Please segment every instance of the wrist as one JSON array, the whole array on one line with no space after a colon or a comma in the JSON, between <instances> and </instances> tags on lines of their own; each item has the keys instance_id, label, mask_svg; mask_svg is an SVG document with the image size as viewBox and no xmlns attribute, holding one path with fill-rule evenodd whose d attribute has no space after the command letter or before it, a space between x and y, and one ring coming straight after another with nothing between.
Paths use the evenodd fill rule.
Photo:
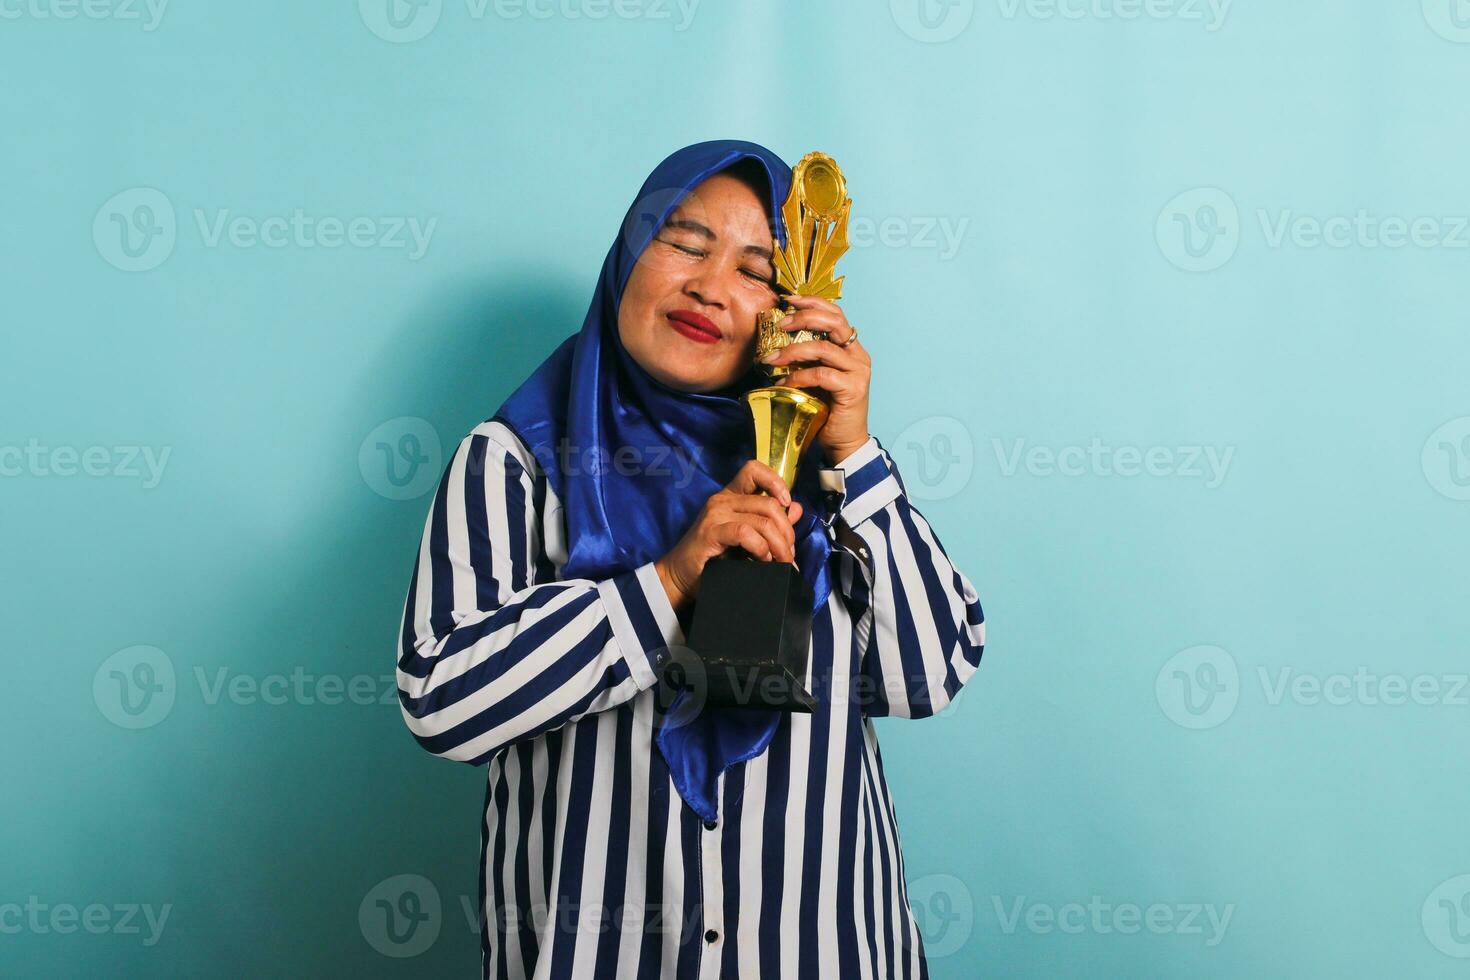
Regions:
<instances>
[{"instance_id":1,"label":"wrist","mask_svg":"<svg viewBox=\"0 0 1470 980\"><path fill-rule=\"evenodd\" d=\"M828 446L825 450L826 459L829 466L836 466L868 442L871 437L870 434L865 433L861 439L851 443L845 443L839 446Z\"/></svg>"},{"instance_id":2,"label":"wrist","mask_svg":"<svg viewBox=\"0 0 1470 980\"><path fill-rule=\"evenodd\" d=\"M687 595L679 585L674 575L666 566L663 560L657 560L654 567L669 599L671 605L677 613L687 605L688 599Z\"/></svg>"}]
</instances>

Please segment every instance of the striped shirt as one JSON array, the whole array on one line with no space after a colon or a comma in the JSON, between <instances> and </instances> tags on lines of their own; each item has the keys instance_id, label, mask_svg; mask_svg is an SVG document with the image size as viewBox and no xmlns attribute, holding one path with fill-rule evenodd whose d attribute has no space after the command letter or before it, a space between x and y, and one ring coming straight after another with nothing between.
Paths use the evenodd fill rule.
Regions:
<instances>
[{"instance_id":1,"label":"striped shirt","mask_svg":"<svg viewBox=\"0 0 1470 980\"><path fill-rule=\"evenodd\" d=\"M807 689L822 703L813 714L784 714L768 749L718 778L719 820L705 823L680 798L656 743L660 655L685 636L652 562L599 581L559 577L568 551L563 509L535 458L508 427L488 420L461 441L434 497L408 593L402 625L397 678L404 718L420 744L435 755L488 767L479 874L484 978L919 978L928 976L921 938L909 905L897 822L871 717L926 717L944 708L979 666L986 631L978 597L907 496L893 461L875 438L820 476L828 494L821 520L834 540L831 596L814 614Z\"/></svg>"}]
</instances>

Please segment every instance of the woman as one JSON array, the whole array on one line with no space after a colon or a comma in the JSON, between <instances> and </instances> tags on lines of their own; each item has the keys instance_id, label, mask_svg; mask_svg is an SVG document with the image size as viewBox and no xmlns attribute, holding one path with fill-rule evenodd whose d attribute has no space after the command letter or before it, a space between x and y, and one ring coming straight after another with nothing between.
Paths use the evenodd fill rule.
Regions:
<instances>
[{"instance_id":1,"label":"woman","mask_svg":"<svg viewBox=\"0 0 1470 980\"><path fill-rule=\"evenodd\" d=\"M406 601L397 674L406 723L429 752L489 767L481 861L482 937L485 977L924 977L928 970L906 895L901 849L871 716L925 717L943 708L975 670L983 651L983 617L976 594L907 497L892 460L866 428L871 359L840 309L826 300L791 295L785 327L825 332L825 339L789 345L776 363L801 363L786 383L822 391L832 411L793 488L753 459L742 392L765 382L752 363L757 312L778 304L770 250L786 238L779 211L793 175L782 159L757 144L721 140L678 150L649 176L606 258L586 320L498 410L461 442L436 494ZM695 717L675 718L659 694L659 669L683 641L705 563L734 545L763 560L794 561L816 597L808 688L821 704L811 715L707 707Z\"/></svg>"}]
</instances>

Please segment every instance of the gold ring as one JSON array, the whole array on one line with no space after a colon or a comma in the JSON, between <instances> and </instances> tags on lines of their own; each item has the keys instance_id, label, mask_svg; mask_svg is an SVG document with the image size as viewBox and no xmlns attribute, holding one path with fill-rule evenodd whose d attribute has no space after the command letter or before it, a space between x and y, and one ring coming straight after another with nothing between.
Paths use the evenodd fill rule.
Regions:
<instances>
[{"instance_id":1,"label":"gold ring","mask_svg":"<svg viewBox=\"0 0 1470 980\"><path fill-rule=\"evenodd\" d=\"M851 328L852 332L845 342L837 345L845 349L849 347L857 340L858 336L857 328Z\"/></svg>"}]
</instances>

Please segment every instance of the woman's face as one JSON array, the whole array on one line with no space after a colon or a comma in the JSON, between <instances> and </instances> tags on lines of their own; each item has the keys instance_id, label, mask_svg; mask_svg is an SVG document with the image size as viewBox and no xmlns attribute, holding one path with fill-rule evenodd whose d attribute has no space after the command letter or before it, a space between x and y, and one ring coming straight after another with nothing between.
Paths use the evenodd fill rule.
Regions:
<instances>
[{"instance_id":1,"label":"woman's face","mask_svg":"<svg viewBox=\"0 0 1470 980\"><path fill-rule=\"evenodd\" d=\"M776 305L771 227L762 200L750 185L730 173L719 173L699 184L676 208L637 261L624 290L618 316L619 335L625 349L653 377L672 388L694 392L713 391L735 383L752 367L756 314Z\"/></svg>"}]
</instances>

